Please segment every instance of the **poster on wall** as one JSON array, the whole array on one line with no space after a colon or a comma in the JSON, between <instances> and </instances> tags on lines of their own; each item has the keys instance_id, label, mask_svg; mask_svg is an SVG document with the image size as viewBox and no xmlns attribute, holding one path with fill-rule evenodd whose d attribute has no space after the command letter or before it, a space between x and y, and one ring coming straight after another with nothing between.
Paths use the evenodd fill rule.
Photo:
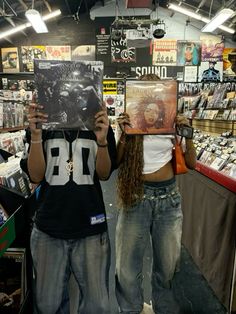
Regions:
<instances>
[{"instance_id":1,"label":"poster on wall","mask_svg":"<svg viewBox=\"0 0 236 314\"><path fill-rule=\"evenodd\" d=\"M211 61L207 62L201 62L198 73L198 81L201 82L218 82L222 81L223 75L223 62L220 62Z\"/></svg>"},{"instance_id":2,"label":"poster on wall","mask_svg":"<svg viewBox=\"0 0 236 314\"><path fill-rule=\"evenodd\" d=\"M199 65L201 60L201 42L199 41L194 41L178 40L177 43L177 64L180 65L184 66L185 65Z\"/></svg>"},{"instance_id":3,"label":"poster on wall","mask_svg":"<svg viewBox=\"0 0 236 314\"><path fill-rule=\"evenodd\" d=\"M155 39L153 40L152 63L154 65L163 65L176 66L177 50L177 44L176 40L163 40Z\"/></svg>"},{"instance_id":4,"label":"poster on wall","mask_svg":"<svg viewBox=\"0 0 236 314\"><path fill-rule=\"evenodd\" d=\"M96 60L98 60L103 61L105 66L104 70L106 70L106 66L110 64L111 62L111 50L110 31L110 27L111 26L107 27L102 24L102 26L96 29Z\"/></svg>"},{"instance_id":5,"label":"poster on wall","mask_svg":"<svg viewBox=\"0 0 236 314\"><path fill-rule=\"evenodd\" d=\"M124 131L128 134L172 134L175 132L174 123L177 107L177 82L173 80L145 81L130 80L126 80L126 96L125 111L129 114L130 118L131 126L127 125Z\"/></svg>"},{"instance_id":6,"label":"poster on wall","mask_svg":"<svg viewBox=\"0 0 236 314\"><path fill-rule=\"evenodd\" d=\"M81 60L90 61L94 61L96 60L95 55L95 45L79 45L81 46L73 47L72 46L71 59L72 60Z\"/></svg>"},{"instance_id":7,"label":"poster on wall","mask_svg":"<svg viewBox=\"0 0 236 314\"><path fill-rule=\"evenodd\" d=\"M132 65L130 76L136 78L137 78L142 75L149 74L154 74L158 75L161 79L175 79L179 81L182 81L183 79L183 71L184 67L180 66L137 66L133 67Z\"/></svg>"},{"instance_id":8,"label":"poster on wall","mask_svg":"<svg viewBox=\"0 0 236 314\"><path fill-rule=\"evenodd\" d=\"M116 120L118 117L120 113L124 112L124 97L125 85L124 80L120 79L107 79L103 81L103 99L106 105L107 109L108 117L111 125L114 131L115 131L117 126L116 124Z\"/></svg>"},{"instance_id":9,"label":"poster on wall","mask_svg":"<svg viewBox=\"0 0 236 314\"><path fill-rule=\"evenodd\" d=\"M197 82L198 68L197 66L185 66L184 69L184 82Z\"/></svg>"},{"instance_id":10,"label":"poster on wall","mask_svg":"<svg viewBox=\"0 0 236 314\"><path fill-rule=\"evenodd\" d=\"M236 80L236 48L225 48L223 52L223 72L224 80Z\"/></svg>"},{"instance_id":11,"label":"poster on wall","mask_svg":"<svg viewBox=\"0 0 236 314\"><path fill-rule=\"evenodd\" d=\"M122 30L122 36L120 36L120 38L115 39L114 36L111 36L111 62L114 63L126 63L135 62L136 60L136 48L131 46L128 47L127 44L126 34L126 30Z\"/></svg>"},{"instance_id":12,"label":"poster on wall","mask_svg":"<svg viewBox=\"0 0 236 314\"><path fill-rule=\"evenodd\" d=\"M224 48L224 41L222 38L222 36L208 35L201 35L200 38L202 44L201 55L201 61L203 62L210 61L214 61L219 62L217 61L222 61L222 57Z\"/></svg>"},{"instance_id":13,"label":"poster on wall","mask_svg":"<svg viewBox=\"0 0 236 314\"><path fill-rule=\"evenodd\" d=\"M47 60L71 60L71 47L69 46L46 46L46 54Z\"/></svg>"},{"instance_id":14,"label":"poster on wall","mask_svg":"<svg viewBox=\"0 0 236 314\"><path fill-rule=\"evenodd\" d=\"M21 55L23 68L23 72L33 72L34 70L34 59L46 59L46 47L44 46L22 46L21 49Z\"/></svg>"},{"instance_id":15,"label":"poster on wall","mask_svg":"<svg viewBox=\"0 0 236 314\"><path fill-rule=\"evenodd\" d=\"M13 47L9 48L1 48L2 66L4 74L5 73L15 73L19 72L19 60L18 51L17 47Z\"/></svg>"}]
</instances>

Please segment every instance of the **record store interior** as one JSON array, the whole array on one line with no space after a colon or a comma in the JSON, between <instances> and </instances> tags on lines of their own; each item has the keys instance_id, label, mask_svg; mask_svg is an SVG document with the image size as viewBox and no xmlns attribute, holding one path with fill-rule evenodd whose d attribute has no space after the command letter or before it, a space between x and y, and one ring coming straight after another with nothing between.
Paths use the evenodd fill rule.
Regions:
<instances>
[{"instance_id":1,"label":"record store interior","mask_svg":"<svg viewBox=\"0 0 236 314\"><path fill-rule=\"evenodd\" d=\"M236 314L236 309L236 80L236 0L227 0L0 0L0 314Z\"/></svg>"}]
</instances>

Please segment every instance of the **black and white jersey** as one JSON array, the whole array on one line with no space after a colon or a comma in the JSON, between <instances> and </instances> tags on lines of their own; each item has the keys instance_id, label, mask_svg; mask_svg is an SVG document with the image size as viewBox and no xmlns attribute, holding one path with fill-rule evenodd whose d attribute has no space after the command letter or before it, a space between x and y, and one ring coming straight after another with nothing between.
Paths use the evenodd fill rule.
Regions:
<instances>
[{"instance_id":1,"label":"black and white jersey","mask_svg":"<svg viewBox=\"0 0 236 314\"><path fill-rule=\"evenodd\" d=\"M38 204L35 217L35 223L40 230L56 238L69 239L84 237L104 232L107 228L106 216L100 183L95 170L97 149L96 137L93 131L83 131L71 130L63 131L57 130L50 131L43 130L43 145L46 163L46 170L44 179L40 184L40 190L37 202ZM110 126L107 138L110 158L112 163L111 172L116 166L116 146L113 132ZM26 132L26 137L25 152L21 161L21 168L28 174L27 164L27 160L30 143L30 132ZM69 173L67 168L68 160L73 157L73 172Z\"/></svg>"}]
</instances>

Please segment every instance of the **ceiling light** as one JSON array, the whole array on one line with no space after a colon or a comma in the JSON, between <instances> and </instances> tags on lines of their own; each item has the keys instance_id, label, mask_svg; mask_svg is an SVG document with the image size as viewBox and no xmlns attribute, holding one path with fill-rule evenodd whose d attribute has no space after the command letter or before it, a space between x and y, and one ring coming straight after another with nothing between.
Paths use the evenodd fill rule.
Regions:
<instances>
[{"instance_id":1,"label":"ceiling light","mask_svg":"<svg viewBox=\"0 0 236 314\"><path fill-rule=\"evenodd\" d=\"M210 19L209 19L183 7L178 5L170 4L169 3L168 8L180 13L181 13L187 16L192 17L197 20L204 21L202 22L209 23L210 21ZM235 29L222 25L217 26L217 27L229 33L233 34L235 33ZM227 9L227 10L231 10L232 11L231 9ZM232 17L232 12L231 15Z\"/></svg>"},{"instance_id":2,"label":"ceiling light","mask_svg":"<svg viewBox=\"0 0 236 314\"><path fill-rule=\"evenodd\" d=\"M201 15L198 14L194 12L180 6L172 4L169 4L168 8L170 9L174 9L173 10L186 15L190 17L192 17L196 19L201 20Z\"/></svg>"},{"instance_id":3,"label":"ceiling light","mask_svg":"<svg viewBox=\"0 0 236 314\"><path fill-rule=\"evenodd\" d=\"M37 33L47 33L48 31L47 27L40 14L37 10L33 9L30 9L25 12L26 19L27 18L36 32Z\"/></svg>"},{"instance_id":4,"label":"ceiling light","mask_svg":"<svg viewBox=\"0 0 236 314\"><path fill-rule=\"evenodd\" d=\"M32 24L28 22L28 23L23 24L0 33L0 39L7 37L23 30L27 28L32 26ZM42 17L43 20L45 21L57 16L61 14L61 12L58 8L58 10L52 12Z\"/></svg>"},{"instance_id":5,"label":"ceiling light","mask_svg":"<svg viewBox=\"0 0 236 314\"><path fill-rule=\"evenodd\" d=\"M204 26L201 31L204 32L211 32L215 30L216 28L220 26L234 14L234 12L233 10L228 8L225 8L220 11L211 19L209 23Z\"/></svg>"}]
</instances>

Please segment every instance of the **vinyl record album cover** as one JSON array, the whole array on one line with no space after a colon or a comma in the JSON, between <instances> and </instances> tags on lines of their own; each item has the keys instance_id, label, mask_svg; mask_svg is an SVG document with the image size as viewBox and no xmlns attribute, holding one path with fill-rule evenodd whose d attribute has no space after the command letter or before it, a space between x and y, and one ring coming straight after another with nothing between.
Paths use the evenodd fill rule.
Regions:
<instances>
[{"instance_id":1,"label":"vinyl record album cover","mask_svg":"<svg viewBox=\"0 0 236 314\"><path fill-rule=\"evenodd\" d=\"M125 111L130 115L131 127L126 125L126 134L171 134L175 133L174 122L176 116L177 106L177 82L173 80L145 81L129 80L126 83L126 96Z\"/></svg>"},{"instance_id":2,"label":"vinyl record album cover","mask_svg":"<svg viewBox=\"0 0 236 314\"><path fill-rule=\"evenodd\" d=\"M34 60L35 78L36 89L37 91L38 103L44 106L44 112L48 114L48 121L42 125L42 128L47 129L68 129L75 128L85 130L94 130L94 117L97 112L101 110L102 102L102 90L103 68L103 62L99 61L79 61L53 60L49 61L45 60Z\"/></svg>"},{"instance_id":3,"label":"vinyl record album cover","mask_svg":"<svg viewBox=\"0 0 236 314\"><path fill-rule=\"evenodd\" d=\"M0 259L0 275L1 273L0 282L0 313L5 314L10 313L8 314L18 313L20 312L20 308L23 303L25 299L28 287L27 286L26 263L26 253L25 248L8 248L7 250Z\"/></svg>"}]
</instances>

